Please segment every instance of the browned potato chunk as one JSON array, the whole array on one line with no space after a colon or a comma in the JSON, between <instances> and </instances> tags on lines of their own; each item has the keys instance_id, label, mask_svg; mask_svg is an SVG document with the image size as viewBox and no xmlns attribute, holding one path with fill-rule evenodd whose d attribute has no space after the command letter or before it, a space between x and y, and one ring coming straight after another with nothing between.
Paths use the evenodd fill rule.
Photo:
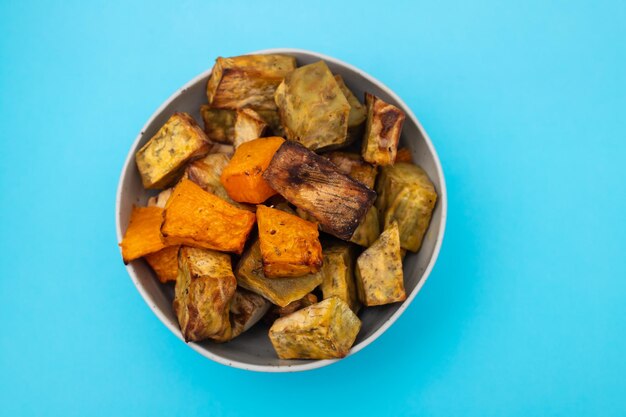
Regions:
<instances>
[{"instance_id":1,"label":"browned potato chunk","mask_svg":"<svg viewBox=\"0 0 626 417\"><path fill-rule=\"evenodd\" d=\"M345 301L355 313L359 311L360 305L357 295L354 277L355 249L352 245L345 243L336 243L324 249L323 253L324 257L324 261L322 269L322 275L323 279L321 287L324 300L335 296Z\"/></svg>"},{"instance_id":2,"label":"browned potato chunk","mask_svg":"<svg viewBox=\"0 0 626 417\"><path fill-rule=\"evenodd\" d=\"M361 323L359 319L345 302L337 297L332 297L297 311L287 316L277 319L269 330L270 339L280 359L328 359L345 357L353 344L360 329Z\"/></svg>"},{"instance_id":3,"label":"browned potato chunk","mask_svg":"<svg viewBox=\"0 0 626 417\"><path fill-rule=\"evenodd\" d=\"M231 339L232 331L229 315L231 301L236 291L237 283L232 270L230 255L210 250L182 246L179 252L179 270L175 290L175 297L173 305L185 341L198 341L210 338L216 341L225 341Z\"/></svg>"},{"instance_id":4,"label":"browned potato chunk","mask_svg":"<svg viewBox=\"0 0 626 417\"><path fill-rule=\"evenodd\" d=\"M290 303L286 306L282 307L274 305L269 311L263 320L271 324L279 317L283 317L303 308L307 307L314 304L318 302L318 299L316 295L312 293L309 293L302 298L298 300L294 301Z\"/></svg>"},{"instance_id":5,"label":"browned potato chunk","mask_svg":"<svg viewBox=\"0 0 626 417\"><path fill-rule=\"evenodd\" d=\"M174 113L170 118L159 130L135 155L136 163L141 176L144 187L148 189L157 189L166 188L178 179L186 163L191 160L205 155L210 149L210 143L206 135L191 117L185 113Z\"/></svg>"},{"instance_id":6,"label":"browned potato chunk","mask_svg":"<svg viewBox=\"0 0 626 417\"><path fill-rule=\"evenodd\" d=\"M264 298L254 293L238 287L235 293L230 308L230 319L232 330L231 338L235 338L253 326L266 314L269 309L271 304Z\"/></svg>"},{"instance_id":7,"label":"browned potato chunk","mask_svg":"<svg viewBox=\"0 0 626 417\"><path fill-rule=\"evenodd\" d=\"M362 148L362 154L365 160L375 165L393 165L396 159L397 149L405 116L404 112L395 106L385 102L381 99L371 94L366 93L366 102L368 113L367 123Z\"/></svg>"},{"instance_id":8,"label":"browned potato chunk","mask_svg":"<svg viewBox=\"0 0 626 417\"><path fill-rule=\"evenodd\" d=\"M262 137L264 132L266 131L267 125L263 118L258 113L251 109L243 109L237 110L237 113L235 125L234 144L235 148L246 142Z\"/></svg>"},{"instance_id":9,"label":"browned potato chunk","mask_svg":"<svg viewBox=\"0 0 626 417\"><path fill-rule=\"evenodd\" d=\"M372 206L367 212L365 216L351 237L350 241L364 247L368 247L372 245L380 235L380 225L377 208Z\"/></svg>"},{"instance_id":10,"label":"browned potato chunk","mask_svg":"<svg viewBox=\"0 0 626 417\"><path fill-rule=\"evenodd\" d=\"M342 92L350 105L350 110L348 118L348 142L350 143L361 138L363 134L364 123L367 118L367 111L366 106L363 105L346 85L343 79L340 75L333 75Z\"/></svg>"},{"instance_id":11,"label":"browned potato chunk","mask_svg":"<svg viewBox=\"0 0 626 417\"><path fill-rule=\"evenodd\" d=\"M208 104L201 106L201 113L204 123L204 129L209 139L215 142L226 144L232 144L234 139L234 131L236 114L235 110L211 108Z\"/></svg>"},{"instance_id":12,"label":"browned potato chunk","mask_svg":"<svg viewBox=\"0 0 626 417\"><path fill-rule=\"evenodd\" d=\"M362 183L371 189L374 189L375 182L377 174L377 169L372 165L364 161L361 155L355 153L334 151L323 155L336 165L339 171Z\"/></svg>"}]
</instances>

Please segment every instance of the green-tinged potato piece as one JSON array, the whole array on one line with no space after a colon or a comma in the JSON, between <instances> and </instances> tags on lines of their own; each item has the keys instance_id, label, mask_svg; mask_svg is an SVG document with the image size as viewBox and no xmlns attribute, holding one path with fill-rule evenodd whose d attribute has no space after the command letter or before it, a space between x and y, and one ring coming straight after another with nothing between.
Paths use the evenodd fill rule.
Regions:
<instances>
[{"instance_id":1,"label":"green-tinged potato piece","mask_svg":"<svg viewBox=\"0 0 626 417\"><path fill-rule=\"evenodd\" d=\"M236 113L234 110L212 108L208 105L203 105L200 110L204 123L204 130L210 140L220 143L228 144L232 144L234 139L234 132Z\"/></svg>"},{"instance_id":2,"label":"green-tinged potato piece","mask_svg":"<svg viewBox=\"0 0 626 417\"><path fill-rule=\"evenodd\" d=\"M291 56L276 54L266 54L264 55L246 55L228 58L218 57L207 84L207 96L209 104L212 108L237 109L248 107L257 110L275 110L274 94L277 87L289 73L296 69L296 59Z\"/></svg>"},{"instance_id":3,"label":"green-tinged potato piece","mask_svg":"<svg viewBox=\"0 0 626 417\"><path fill-rule=\"evenodd\" d=\"M375 165L393 165L396 159L398 145L405 117L404 112L395 106L385 102L381 99L367 92L365 96L368 113L367 116L367 122L362 147L362 153L363 157L366 161Z\"/></svg>"},{"instance_id":4,"label":"green-tinged potato piece","mask_svg":"<svg viewBox=\"0 0 626 417\"><path fill-rule=\"evenodd\" d=\"M357 313L360 307L354 278L355 250L354 246L343 242L333 244L323 250L323 261L322 274L323 280L321 286L324 300L333 297L337 297L346 302L353 311Z\"/></svg>"},{"instance_id":5,"label":"green-tinged potato piece","mask_svg":"<svg viewBox=\"0 0 626 417\"><path fill-rule=\"evenodd\" d=\"M319 150L343 146L347 141L348 120L351 107L324 61L320 61L296 69L288 75L276 90L275 99L280 115L281 120L288 139L298 141L311 150Z\"/></svg>"},{"instance_id":6,"label":"green-tinged potato piece","mask_svg":"<svg viewBox=\"0 0 626 417\"><path fill-rule=\"evenodd\" d=\"M161 189L173 184L178 178L182 172L186 163L207 153L211 146L209 140L204 132L197 124L190 115L183 113L174 113L152 138L136 153L135 160L142 179L143 185L146 189Z\"/></svg>"},{"instance_id":7,"label":"green-tinged potato piece","mask_svg":"<svg viewBox=\"0 0 626 417\"><path fill-rule=\"evenodd\" d=\"M262 296L277 305L283 307L294 301L299 300L318 286L323 281L320 272L299 277L287 278L267 278L263 272L263 263L261 254L259 241L257 239L252 245L242 256L235 271L238 284L244 288Z\"/></svg>"},{"instance_id":8,"label":"green-tinged potato piece","mask_svg":"<svg viewBox=\"0 0 626 417\"><path fill-rule=\"evenodd\" d=\"M402 248L415 252L421 247L421 243L426 232L437 200L437 193L432 183L423 169L415 165L407 163L396 163L395 165L384 167L381 172L377 185L378 198L376 202L380 222L383 228L388 228L395 220L398 224Z\"/></svg>"},{"instance_id":9,"label":"green-tinged potato piece","mask_svg":"<svg viewBox=\"0 0 626 417\"><path fill-rule=\"evenodd\" d=\"M371 207L367 212L364 218L355 231L350 239L350 241L364 247L368 247L372 245L380 235L380 224L378 216L378 212L375 207Z\"/></svg>"},{"instance_id":10,"label":"green-tinged potato piece","mask_svg":"<svg viewBox=\"0 0 626 417\"><path fill-rule=\"evenodd\" d=\"M366 106L362 104L349 88L346 85L342 77L338 74L333 76L350 105L350 110L348 118L348 143L351 143L363 137L363 133L364 123L367 118L367 111Z\"/></svg>"},{"instance_id":11,"label":"green-tinged potato piece","mask_svg":"<svg viewBox=\"0 0 626 417\"><path fill-rule=\"evenodd\" d=\"M232 330L231 338L235 338L256 324L268 311L271 305L266 299L254 293L241 288L237 288L232 300L230 308L230 319Z\"/></svg>"},{"instance_id":12,"label":"green-tinged potato piece","mask_svg":"<svg viewBox=\"0 0 626 417\"><path fill-rule=\"evenodd\" d=\"M357 258L356 269L356 280L359 299L366 306L377 306L406 300L404 285L400 243L397 223L394 223L382 233L377 241L367 249Z\"/></svg>"},{"instance_id":13,"label":"green-tinged potato piece","mask_svg":"<svg viewBox=\"0 0 626 417\"><path fill-rule=\"evenodd\" d=\"M232 331L229 315L231 301L236 291L237 283L232 270L230 255L210 250L182 246L179 252L179 271L176 283L173 307L178 319L181 331L185 341L200 341L208 338L221 342L229 340L232 335Z\"/></svg>"},{"instance_id":14,"label":"green-tinged potato piece","mask_svg":"<svg viewBox=\"0 0 626 417\"><path fill-rule=\"evenodd\" d=\"M235 125L234 142L235 149L243 143L262 137L267 128L267 124L258 113L251 109L246 108L237 110L237 113Z\"/></svg>"},{"instance_id":15,"label":"green-tinged potato piece","mask_svg":"<svg viewBox=\"0 0 626 417\"><path fill-rule=\"evenodd\" d=\"M343 300L337 297L332 297L297 311L287 316L277 319L269 330L269 336L273 346L279 358L284 359L322 359L341 358L347 355L356 338L361 326L360 320Z\"/></svg>"}]
</instances>

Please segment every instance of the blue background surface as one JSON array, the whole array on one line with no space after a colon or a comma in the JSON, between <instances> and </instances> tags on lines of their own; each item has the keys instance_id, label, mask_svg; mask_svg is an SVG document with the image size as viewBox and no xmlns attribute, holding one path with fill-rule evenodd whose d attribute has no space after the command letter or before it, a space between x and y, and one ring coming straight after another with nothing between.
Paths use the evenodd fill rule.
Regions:
<instances>
[{"instance_id":1,"label":"blue background surface","mask_svg":"<svg viewBox=\"0 0 626 417\"><path fill-rule=\"evenodd\" d=\"M163 2L0 2L0 295L0 415L213 415L217 416L314 415L547 416L626 415L626 167L626 7L624 2L536 1L330 2L312 7L296 1L267 2L262 5L237 1L167 3ZM446 173L449 201L448 227L440 258L429 280L410 308L386 334L362 352L328 368L300 374L260 374L231 369L205 359L181 343L154 317L129 280L116 245L114 214L117 180L128 149L150 114L178 87L210 66L216 55L235 55L272 46L312 49L345 60L385 82L409 104L433 139Z\"/></svg>"}]
</instances>

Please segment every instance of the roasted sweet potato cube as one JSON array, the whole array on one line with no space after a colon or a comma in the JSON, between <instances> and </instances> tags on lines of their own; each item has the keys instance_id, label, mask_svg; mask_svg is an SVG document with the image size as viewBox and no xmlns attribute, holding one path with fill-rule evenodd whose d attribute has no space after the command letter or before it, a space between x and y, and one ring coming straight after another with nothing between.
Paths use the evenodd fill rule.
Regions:
<instances>
[{"instance_id":1,"label":"roasted sweet potato cube","mask_svg":"<svg viewBox=\"0 0 626 417\"><path fill-rule=\"evenodd\" d=\"M340 75L333 75L339 87L350 105L350 110L348 118L348 139L347 143L351 143L362 138L363 134L364 123L367 118L367 111L366 106L362 104L349 88L348 88L343 79Z\"/></svg>"},{"instance_id":2,"label":"roasted sweet potato cube","mask_svg":"<svg viewBox=\"0 0 626 417\"><path fill-rule=\"evenodd\" d=\"M382 233L377 241L357 258L356 279L359 298L364 305L369 306L382 305L406 300L404 285L400 241L397 223L394 223Z\"/></svg>"},{"instance_id":3,"label":"roasted sweet potato cube","mask_svg":"<svg viewBox=\"0 0 626 417\"><path fill-rule=\"evenodd\" d=\"M364 161L360 154L347 152L333 151L323 155L336 165L339 171L362 183L371 189L374 189L375 182L377 174L377 169L372 165Z\"/></svg>"},{"instance_id":4,"label":"roasted sweet potato cube","mask_svg":"<svg viewBox=\"0 0 626 417\"><path fill-rule=\"evenodd\" d=\"M397 149L405 117L404 112L395 106L385 102L381 99L367 92L365 96L368 113L368 117L362 147L362 155L366 161L376 165L393 165L396 158Z\"/></svg>"},{"instance_id":5,"label":"roasted sweet potato cube","mask_svg":"<svg viewBox=\"0 0 626 417\"><path fill-rule=\"evenodd\" d=\"M283 125L288 139L298 141L311 150L318 150L339 147L345 144L347 140L348 119L351 107L327 66L323 61L300 67L290 73L276 90L275 98Z\"/></svg>"},{"instance_id":6,"label":"roasted sweet potato cube","mask_svg":"<svg viewBox=\"0 0 626 417\"><path fill-rule=\"evenodd\" d=\"M298 300L294 301L283 307L278 306L274 305L269 311L263 320L271 324L278 318L286 316L292 313L301 309L317 303L318 299L316 295L312 293L309 293L302 298Z\"/></svg>"},{"instance_id":7,"label":"roasted sweet potato cube","mask_svg":"<svg viewBox=\"0 0 626 417\"><path fill-rule=\"evenodd\" d=\"M377 186L377 190L379 194L376 204L381 225L385 228L389 227L393 221L398 223L400 234L400 240L402 248L415 252L419 250L424 236L428 228L437 198L436 190L425 172L418 166L406 163L398 163L383 168Z\"/></svg>"},{"instance_id":8,"label":"roasted sweet potato cube","mask_svg":"<svg viewBox=\"0 0 626 417\"><path fill-rule=\"evenodd\" d=\"M179 272L176 283L173 307L178 319L181 331L185 341L200 341L208 338L218 341L228 341L232 335L232 330L229 317L231 301L236 291L237 284L232 268L230 255L210 250L182 246L179 252Z\"/></svg>"},{"instance_id":9,"label":"roasted sweet potato cube","mask_svg":"<svg viewBox=\"0 0 626 417\"><path fill-rule=\"evenodd\" d=\"M269 310L271 303L261 296L247 290L241 288L237 288L230 307L230 319L232 331L231 338L235 338L256 324Z\"/></svg>"},{"instance_id":10,"label":"roasted sweet potato cube","mask_svg":"<svg viewBox=\"0 0 626 417\"><path fill-rule=\"evenodd\" d=\"M232 144L234 140L234 132L236 117L236 112L233 110L212 108L208 105L203 105L200 110L204 123L204 130L208 138L212 141L225 144Z\"/></svg>"},{"instance_id":11,"label":"roasted sweet potato cube","mask_svg":"<svg viewBox=\"0 0 626 417\"><path fill-rule=\"evenodd\" d=\"M247 108L243 109L237 110L236 122L235 124L234 143L235 148L246 142L262 137L267 128L267 124L258 113L251 109Z\"/></svg>"},{"instance_id":12,"label":"roasted sweet potato cube","mask_svg":"<svg viewBox=\"0 0 626 417\"><path fill-rule=\"evenodd\" d=\"M401 162L408 163L413 163L413 157L411 152L410 149L406 148L399 148L397 152L396 158L395 161L397 163Z\"/></svg>"},{"instance_id":13,"label":"roasted sweet potato cube","mask_svg":"<svg viewBox=\"0 0 626 417\"><path fill-rule=\"evenodd\" d=\"M160 251L149 254L144 257L147 262L154 271L161 283L176 281L178 273L178 252L180 248L179 244L174 246L170 246L160 250Z\"/></svg>"},{"instance_id":14,"label":"roasted sweet potato cube","mask_svg":"<svg viewBox=\"0 0 626 417\"><path fill-rule=\"evenodd\" d=\"M345 301L355 313L359 310L360 304L358 299L354 276L354 269L356 257L356 253L355 249L352 245L345 243L336 243L323 249L324 263L322 269L322 274L323 280L321 286L324 300L335 296Z\"/></svg>"},{"instance_id":15,"label":"roasted sweet potato cube","mask_svg":"<svg viewBox=\"0 0 626 417\"><path fill-rule=\"evenodd\" d=\"M224 169L221 175L221 182L230 197L235 201L256 204L262 203L270 197L276 194L276 191L270 187L262 175L265 170L268 166L277 149L282 145L284 139L277 137L271 137L267 138L259 138L243 144L237 148L235 153L229 163Z\"/></svg>"},{"instance_id":16,"label":"roasted sweet potato cube","mask_svg":"<svg viewBox=\"0 0 626 417\"><path fill-rule=\"evenodd\" d=\"M177 180L180 175L186 163L193 159L205 155L211 147L209 140L204 132L187 113L174 113L159 130L135 155L136 163L141 176L144 187L148 189L158 189L165 188Z\"/></svg>"},{"instance_id":17,"label":"roasted sweet potato cube","mask_svg":"<svg viewBox=\"0 0 626 417\"><path fill-rule=\"evenodd\" d=\"M209 105L214 108L235 109L248 107L258 110L276 110L276 105L273 98L277 86L283 81L284 77L296 68L296 61L294 57L277 54L267 54L265 55L246 55L228 58L218 57L207 84L207 94Z\"/></svg>"},{"instance_id":18,"label":"roasted sweet potato cube","mask_svg":"<svg viewBox=\"0 0 626 417\"><path fill-rule=\"evenodd\" d=\"M161 235L160 228L163 218L163 209L158 207L140 207L134 206L131 213L130 221L122 241L120 245L124 262L124 264L144 256L161 250L167 246L163 241Z\"/></svg>"},{"instance_id":19,"label":"roasted sweet potato cube","mask_svg":"<svg viewBox=\"0 0 626 417\"><path fill-rule=\"evenodd\" d=\"M260 245L262 255L264 274L269 278L292 277L301 276L319 271L323 261L318 229L316 225L284 211L259 205L256 212L258 224Z\"/></svg>"},{"instance_id":20,"label":"roasted sweet potato cube","mask_svg":"<svg viewBox=\"0 0 626 417\"><path fill-rule=\"evenodd\" d=\"M174 189L166 205L163 222L161 226L161 232L167 245L174 245L181 244L190 246L229 252L241 253L250 232L255 223L255 217L254 213L234 207L218 197L205 191L199 186L188 179L182 179Z\"/></svg>"},{"instance_id":21,"label":"roasted sweet potato cube","mask_svg":"<svg viewBox=\"0 0 626 417\"><path fill-rule=\"evenodd\" d=\"M306 211L316 219L323 230L341 239L346 240L350 238L372 204L376 196L375 192L359 182L340 172L338 168L327 159L316 154L298 143L291 141L286 141L278 150L263 175L270 186L297 207Z\"/></svg>"},{"instance_id":22,"label":"roasted sweet potato cube","mask_svg":"<svg viewBox=\"0 0 626 417\"><path fill-rule=\"evenodd\" d=\"M367 212L364 218L355 231L349 241L364 247L368 247L372 245L380 235L380 227L378 213L376 207L371 207Z\"/></svg>"},{"instance_id":23,"label":"roasted sweet potato cube","mask_svg":"<svg viewBox=\"0 0 626 417\"><path fill-rule=\"evenodd\" d=\"M277 319L269 330L269 336L273 346L279 358L284 359L328 359L345 357L353 344L360 329L361 323L359 319L345 302L337 297L332 297L297 311L287 316Z\"/></svg>"},{"instance_id":24,"label":"roasted sweet potato cube","mask_svg":"<svg viewBox=\"0 0 626 417\"><path fill-rule=\"evenodd\" d=\"M292 302L300 299L313 290L321 283L322 278L320 273L311 274L299 277L289 278L269 278L264 275L260 246L258 239L246 251L241 258L235 272L239 286L249 290L262 296L270 301L274 304L281 306L285 306Z\"/></svg>"}]
</instances>

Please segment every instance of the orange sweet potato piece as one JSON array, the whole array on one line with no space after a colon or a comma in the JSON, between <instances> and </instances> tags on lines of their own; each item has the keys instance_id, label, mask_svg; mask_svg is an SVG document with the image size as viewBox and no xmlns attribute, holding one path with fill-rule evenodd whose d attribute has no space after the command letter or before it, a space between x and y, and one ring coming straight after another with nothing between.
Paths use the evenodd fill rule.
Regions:
<instances>
[{"instance_id":1,"label":"orange sweet potato piece","mask_svg":"<svg viewBox=\"0 0 626 417\"><path fill-rule=\"evenodd\" d=\"M149 254L144 257L156 274L161 283L176 281L178 273L178 253L181 245L173 245L156 252Z\"/></svg>"},{"instance_id":2,"label":"orange sweet potato piece","mask_svg":"<svg viewBox=\"0 0 626 417\"><path fill-rule=\"evenodd\" d=\"M263 270L266 276L274 278L285 277L296 277L318 272L323 264L322 248L319 239L319 234L317 225L280 210L260 205L257 210L260 246L263 262Z\"/></svg>"},{"instance_id":3,"label":"orange sweet potato piece","mask_svg":"<svg viewBox=\"0 0 626 417\"><path fill-rule=\"evenodd\" d=\"M262 174L268 166L278 148L283 144L284 139L279 137L269 137L256 139L248 142L242 143L236 150L228 165L224 169L221 176L221 181L229 196L235 201L245 203L260 204L277 193L271 188L263 178Z\"/></svg>"},{"instance_id":4,"label":"orange sweet potato piece","mask_svg":"<svg viewBox=\"0 0 626 417\"><path fill-rule=\"evenodd\" d=\"M167 245L175 245L182 244L190 246L227 252L234 252L240 254L255 222L255 215L249 211L237 208L216 196L203 190L200 186L187 179L182 179L174 189L165 207L161 232Z\"/></svg>"},{"instance_id":5,"label":"orange sweet potato piece","mask_svg":"<svg viewBox=\"0 0 626 417\"><path fill-rule=\"evenodd\" d=\"M407 148L402 148L398 149L395 162L397 163L400 162L411 163L412 165L413 161L411 151Z\"/></svg>"},{"instance_id":6,"label":"orange sweet potato piece","mask_svg":"<svg viewBox=\"0 0 626 417\"><path fill-rule=\"evenodd\" d=\"M134 206L132 210L129 224L122 241L120 244L122 251L123 260L126 264L145 255L156 252L166 247L161 236L160 228L163 218L163 209L158 207L140 207Z\"/></svg>"}]
</instances>

